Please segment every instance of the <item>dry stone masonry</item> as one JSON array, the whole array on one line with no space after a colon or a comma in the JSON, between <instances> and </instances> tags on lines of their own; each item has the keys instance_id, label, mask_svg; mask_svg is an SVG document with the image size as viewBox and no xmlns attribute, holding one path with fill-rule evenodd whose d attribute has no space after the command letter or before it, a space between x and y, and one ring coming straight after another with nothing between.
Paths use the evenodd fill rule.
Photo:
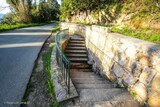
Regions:
<instances>
[{"instance_id":1,"label":"dry stone masonry","mask_svg":"<svg viewBox=\"0 0 160 107\"><path fill-rule=\"evenodd\" d=\"M160 99L160 45L148 42L120 34L110 32L110 30L106 27L98 26L94 25L90 26L81 25L68 23L61 23L61 29L64 29L69 28L70 35L71 34L77 34L81 35L85 37L85 41L88 52L89 58L89 63L93 65L92 68L94 71L99 73L105 77L116 83L120 86L128 88L132 96L142 103L147 103L152 107L160 107L160 103L159 105Z\"/></svg>"}]
</instances>

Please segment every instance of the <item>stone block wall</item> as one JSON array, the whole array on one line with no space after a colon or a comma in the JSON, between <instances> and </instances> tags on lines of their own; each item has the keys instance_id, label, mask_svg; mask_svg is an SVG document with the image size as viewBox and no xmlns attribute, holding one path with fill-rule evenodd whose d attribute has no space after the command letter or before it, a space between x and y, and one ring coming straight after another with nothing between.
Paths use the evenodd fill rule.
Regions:
<instances>
[{"instance_id":1,"label":"stone block wall","mask_svg":"<svg viewBox=\"0 0 160 107\"><path fill-rule=\"evenodd\" d=\"M62 23L61 26L62 29L67 28L69 28L70 33L72 34L76 33L77 34L83 35L85 38L86 46L88 50L89 60L89 64L90 62L93 66L93 71L98 72L105 77L117 83L122 86L126 87L130 92L132 96L142 103L147 103L152 107L160 107L160 52L160 45L148 42L120 34L110 32L108 28L100 26L93 25L91 26L87 26L75 24L67 23Z\"/></svg>"},{"instance_id":2,"label":"stone block wall","mask_svg":"<svg viewBox=\"0 0 160 107\"><path fill-rule=\"evenodd\" d=\"M69 40L70 39L66 39L62 41L61 41L60 45L61 43L61 50L64 52L68 44Z\"/></svg>"}]
</instances>

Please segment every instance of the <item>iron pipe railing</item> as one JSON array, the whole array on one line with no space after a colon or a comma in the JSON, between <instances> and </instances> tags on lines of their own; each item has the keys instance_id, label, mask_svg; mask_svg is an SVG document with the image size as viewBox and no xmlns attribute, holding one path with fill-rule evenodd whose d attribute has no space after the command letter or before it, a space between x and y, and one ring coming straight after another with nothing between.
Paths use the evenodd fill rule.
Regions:
<instances>
[{"instance_id":1,"label":"iron pipe railing","mask_svg":"<svg viewBox=\"0 0 160 107\"><path fill-rule=\"evenodd\" d=\"M59 31L55 37L56 49L56 57L57 63L60 68L60 70L62 74L62 76L67 86L67 91L69 95L70 93L70 61L66 56L62 50L61 47L61 42L66 39L69 39L69 36L68 29L63 30Z\"/></svg>"}]
</instances>

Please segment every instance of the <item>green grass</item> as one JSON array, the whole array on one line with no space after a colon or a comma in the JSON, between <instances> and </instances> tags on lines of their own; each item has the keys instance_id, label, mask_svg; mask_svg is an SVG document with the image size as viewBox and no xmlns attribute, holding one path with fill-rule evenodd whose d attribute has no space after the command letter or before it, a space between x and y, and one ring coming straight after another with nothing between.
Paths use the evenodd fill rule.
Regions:
<instances>
[{"instance_id":1,"label":"green grass","mask_svg":"<svg viewBox=\"0 0 160 107\"><path fill-rule=\"evenodd\" d=\"M160 31L156 30L142 29L137 29L136 31L132 31L132 30L128 28L130 27L124 27L120 29L114 26L112 27L111 28L112 32L114 32L126 35L127 36L129 36L140 39L147 41L152 42L159 44L160 44Z\"/></svg>"},{"instance_id":2,"label":"green grass","mask_svg":"<svg viewBox=\"0 0 160 107\"><path fill-rule=\"evenodd\" d=\"M133 91L131 91L130 94L133 98L137 97L137 93Z\"/></svg>"},{"instance_id":3,"label":"green grass","mask_svg":"<svg viewBox=\"0 0 160 107\"><path fill-rule=\"evenodd\" d=\"M51 107L58 107L58 102L56 98L55 91L55 87L53 83L51 71L51 65L50 67L51 63L51 54L54 46L52 45L51 44L49 51L48 52L44 54L43 58L44 62L44 69L47 76L46 84L47 88L48 95L51 97L50 106Z\"/></svg>"},{"instance_id":4,"label":"green grass","mask_svg":"<svg viewBox=\"0 0 160 107\"><path fill-rule=\"evenodd\" d=\"M53 77L52 78L51 67L51 55L53 50L54 44L52 43L50 43L50 47L48 52L43 55L44 67L45 72L47 76L46 85L48 94L51 98L50 105L50 107L59 107L59 106L56 96L55 91L55 87L52 79ZM57 25L53 27L52 32L53 33L55 33L60 30L60 26L58 25Z\"/></svg>"},{"instance_id":5,"label":"green grass","mask_svg":"<svg viewBox=\"0 0 160 107\"><path fill-rule=\"evenodd\" d=\"M22 28L35 26L39 26L52 23L57 22L55 21L50 21L52 22L40 23L36 23L22 24L18 23L13 25L4 24L0 24L0 32L2 32L16 29Z\"/></svg>"},{"instance_id":6,"label":"green grass","mask_svg":"<svg viewBox=\"0 0 160 107\"><path fill-rule=\"evenodd\" d=\"M54 33L60 30L60 26L58 25L56 26L54 26L52 30L52 33Z\"/></svg>"}]
</instances>

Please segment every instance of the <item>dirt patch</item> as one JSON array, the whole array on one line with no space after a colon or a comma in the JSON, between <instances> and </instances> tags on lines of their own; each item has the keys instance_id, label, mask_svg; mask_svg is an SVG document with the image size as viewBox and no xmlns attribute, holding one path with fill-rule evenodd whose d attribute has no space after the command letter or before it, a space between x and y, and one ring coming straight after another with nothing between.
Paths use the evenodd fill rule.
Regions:
<instances>
[{"instance_id":1,"label":"dirt patch","mask_svg":"<svg viewBox=\"0 0 160 107\"><path fill-rule=\"evenodd\" d=\"M54 100L53 97L50 96L47 91L47 87L46 83L47 79L47 75L44 69L44 63L43 58L44 54L45 54L49 51L50 47L50 43L53 43L54 41L54 36L50 36L46 41L42 48L38 57L35 64L34 69L31 76L28 84L27 87L24 97L22 101L28 103L25 105L21 105L21 107L46 107L50 106L50 102ZM53 35L55 35L54 33Z\"/></svg>"}]
</instances>

